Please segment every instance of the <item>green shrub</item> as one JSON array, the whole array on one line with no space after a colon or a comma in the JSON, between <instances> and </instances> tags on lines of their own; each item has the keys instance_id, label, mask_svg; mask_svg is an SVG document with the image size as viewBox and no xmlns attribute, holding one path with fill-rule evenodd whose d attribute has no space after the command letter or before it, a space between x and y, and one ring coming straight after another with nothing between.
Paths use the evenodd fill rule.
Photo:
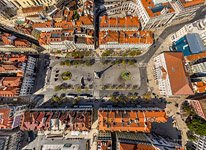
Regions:
<instances>
[{"instance_id":1,"label":"green shrub","mask_svg":"<svg viewBox=\"0 0 206 150\"><path fill-rule=\"evenodd\" d=\"M71 72L67 71L68 72L64 72L61 76L63 80L70 80L72 76Z\"/></svg>"}]
</instances>

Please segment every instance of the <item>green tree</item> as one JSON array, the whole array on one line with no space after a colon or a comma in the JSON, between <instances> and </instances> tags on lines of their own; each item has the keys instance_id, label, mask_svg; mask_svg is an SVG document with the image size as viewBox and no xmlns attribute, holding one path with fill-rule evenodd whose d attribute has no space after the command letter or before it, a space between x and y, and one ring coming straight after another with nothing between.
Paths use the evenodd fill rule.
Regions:
<instances>
[{"instance_id":1,"label":"green tree","mask_svg":"<svg viewBox=\"0 0 206 150\"><path fill-rule=\"evenodd\" d=\"M191 131L198 135L205 136L206 136L206 121L202 118L196 115L192 116L192 117L190 116L186 122L188 127L190 130Z\"/></svg>"},{"instance_id":2,"label":"green tree","mask_svg":"<svg viewBox=\"0 0 206 150\"><path fill-rule=\"evenodd\" d=\"M55 86L54 90L56 91L60 91L61 89L59 85L57 86Z\"/></svg>"},{"instance_id":3,"label":"green tree","mask_svg":"<svg viewBox=\"0 0 206 150\"><path fill-rule=\"evenodd\" d=\"M60 64L61 65L65 65L65 61L61 61Z\"/></svg>"},{"instance_id":4,"label":"green tree","mask_svg":"<svg viewBox=\"0 0 206 150\"><path fill-rule=\"evenodd\" d=\"M61 98L55 95L55 96L52 97L52 101L58 103L62 102L61 101Z\"/></svg>"},{"instance_id":5,"label":"green tree","mask_svg":"<svg viewBox=\"0 0 206 150\"><path fill-rule=\"evenodd\" d=\"M78 14L77 10L74 10L72 18L74 19L72 20L79 20L80 15Z\"/></svg>"},{"instance_id":6,"label":"green tree","mask_svg":"<svg viewBox=\"0 0 206 150\"><path fill-rule=\"evenodd\" d=\"M72 76L71 72L67 71L68 72L64 72L61 76L63 80L70 80Z\"/></svg>"}]
</instances>

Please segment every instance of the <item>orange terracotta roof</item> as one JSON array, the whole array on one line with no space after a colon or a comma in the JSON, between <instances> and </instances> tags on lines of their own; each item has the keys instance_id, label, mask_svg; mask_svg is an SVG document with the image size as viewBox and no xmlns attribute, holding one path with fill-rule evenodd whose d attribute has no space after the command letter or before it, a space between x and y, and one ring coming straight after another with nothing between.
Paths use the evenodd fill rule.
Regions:
<instances>
[{"instance_id":1,"label":"orange terracotta roof","mask_svg":"<svg viewBox=\"0 0 206 150\"><path fill-rule=\"evenodd\" d=\"M18 96L19 90L19 88L15 87L8 87L10 88L5 87L4 88L0 88L0 96L5 97L11 97Z\"/></svg>"},{"instance_id":2,"label":"orange terracotta roof","mask_svg":"<svg viewBox=\"0 0 206 150\"><path fill-rule=\"evenodd\" d=\"M92 17L88 15L89 16L80 16L79 20L77 22L76 20L76 24L77 26L86 25L93 25L93 18Z\"/></svg>"},{"instance_id":3,"label":"orange terracotta roof","mask_svg":"<svg viewBox=\"0 0 206 150\"><path fill-rule=\"evenodd\" d=\"M120 150L137 150L137 145L136 144L132 144L120 143Z\"/></svg>"},{"instance_id":4,"label":"orange terracotta roof","mask_svg":"<svg viewBox=\"0 0 206 150\"><path fill-rule=\"evenodd\" d=\"M10 108L0 108L0 117L1 115L0 122L0 129L7 129L11 128L13 121L12 123L12 118L8 117L10 116L10 112L11 112Z\"/></svg>"},{"instance_id":5,"label":"orange terracotta roof","mask_svg":"<svg viewBox=\"0 0 206 150\"><path fill-rule=\"evenodd\" d=\"M8 87L18 87L20 85L21 77L5 77L2 82L2 85Z\"/></svg>"},{"instance_id":6,"label":"orange terracotta roof","mask_svg":"<svg viewBox=\"0 0 206 150\"><path fill-rule=\"evenodd\" d=\"M66 19L70 21L71 20L74 13L72 10L65 9L64 12L64 16L68 18Z\"/></svg>"},{"instance_id":7,"label":"orange terracotta roof","mask_svg":"<svg viewBox=\"0 0 206 150\"><path fill-rule=\"evenodd\" d=\"M50 21L44 21L46 22L41 22L33 23L32 26L33 30L35 28L42 28L51 27L52 26L52 22Z\"/></svg>"},{"instance_id":8,"label":"orange terracotta roof","mask_svg":"<svg viewBox=\"0 0 206 150\"><path fill-rule=\"evenodd\" d=\"M10 61L15 62L13 61L23 62L27 60L27 57L24 55L22 55L18 56L20 55L15 56L15 55L11 57L7 60Z\"/></svg>"},{"instance_id":9,"label":"orange terracotta roof","mask_svg":"<svg viewBox=\"0 0 206 150\"><path fill-rule=\"evenodd\" d=\"M99 130L102 131L124 131L143 132L150 132L152 122L166 122L167 120L166 114L163 110L153 111L146 111L124 110L99 110L98 114L99 124Z\"/></svg>"},{"instance_id":10,"label":"orange terracotta roof","mask_svg":"<svg viewBox=\"0 0 206 150\"><path fill-rule=\"evenodd\" d=\"M140 144L137 145L137 150L156 150L156 147L152 145Z\"/></svg>"},{"instance_id":11,"label":"orange terracotta roof","mask_svg":"<svg viewBox=\"0 0 206 150\"><path fill-rule=\"evenodd\" d=\"M99 34L99 44L106 44L112 42L114 42L122 44L137 44L141 43L148 44L152 44L153 42L153 36L152 32L148 31L137 31L139 32L133 31L112 31L108 30L110 31L100 31Z\"/></svg>"},{"instance_id":12,"label":"orange terracotta roof","mask_svg":"<svg viewBox=\"0 0 206 150\"><path fill-rule=\"evenodd\" d=\"M73 21L62 21L60 22L55 22L54 25L55 28L61 28L66 29L70 28L70 29L75 27L72 22Z\"/></svg>"},{"instance_id":13,"label":"orange terracotta roof","mask_svg":"<svg viewBox=\"0 0 206 150\"><path fill-rule=\"evenodd\" d=\"M109 18L108 16L104 16L101 18L100 27L100 28L105 27L123 27L127 28L132 27L136 27L138 29L140 27L140 23L139 22L138 17L134 16L127 16L123 18L116 17L114 18Z\"/></svg>"},{"instance_id":14,"label":"orange terracotta roof","mask_svg":"<svg viewBox=\"0 0 206 150\"><path fill-rule=\"evenodd\" d=\"M202 81L198 81L200 82L195 82L193 83L194 91L197 93L202 93L206 92L206 83Z\"/></svg>"},{"instance_id":15,"label":"orange terracotta roof","mask_svg":"<svg viewBox=\"0 0 206 150\"><path fill-rule=\"evenodd\" d=\"M204 4L205 0L188 0L190 1L186 0L180 0L185 8L190 7L197 5Z\"/></svg>"},{"instance_id":16,"label":"orange terracotta roof","mask_svg":"<svg viewBox=\"0 0 206 150\"><path fill-rule=\"evenodd\" d=\"M39 12L44 10L44 7L42 6L34 6L36 7L32 7L22 8L22 12L25 13Z\"/></svg>"},{"instance_id":17,"label":"orange terracotta roof","mask_svg":"<svg viewBox=\"0 0 206 150\"><path fill-rule=\"evenodd\" d=\"M11 71L18 70L18 68L13 65L0 65L0 72Z\"/></svg>"},{"instance_id":18,"label":"orange terracotta roof","mask_svg":"<svg viewBox=\"0 0 206 150\"><path fill-rule=\"evenodd\" d=\"M110 141L105 141L101 142L103 141L98 141L98 148L100 145L100 149L103 150L111 150L112 144L112 142Z\"/></svg>"},{"instance_id":19,"label":"orange terracotta roof","mask_svg":"<svg viewBox=\"0 0 206 150\"><path fill-rule=\"evenodd\" d=\"M120 143L120 150L156 150L156 148L154 146L145 144L132 144Z\"/></svg>"},{"instance_id":20,"label":"orange terracotta roof","mask_svg":"<svg viewBox=\"0 0 206 150\"><path fill-rule=\"evenodd\" d=\"M52 128L52 119L56 119L61 122L65 126L65 130L78 131L89 131L91 128L91 122L92 124L91 116L91 112L83 111L85 112L77 111L68 111L64 112L58 111L45 111L38 112L40 111L35 111L29 112L31 111L26 111L24 114L22 119L21 130L31 130L35 131L44 130L48 130ZM41 121L44 120L46 121Z\"/></svg>"},{"instance_id":21,"label":"orange terracotta roof","mask_svg":"<svg viewBox=\"0 0 206 150\"><path fill-rule=\"evenodd\" d=\"M185 57L186 61L190 61L188 62L194 61L199 59L204 58L206 57L206 51L201 53L190 55Z\"/></svg>"},{"instance_id":22,"label":"orange terracotta roof","mask_svg":"<svg viewBox=\"0 0 206 150\"><path fill-rule=\"evenodd\" d=\"M92 38L86 38L86 44L90 45L93 44L94 44L94 39Z\"/></svg>"},{"instance_id":23,"label":"orange terracotta roof","mask_svg":"<svg viewBox=\"0 0 206 150\"><path fill-rule=\"evenodd\" d=\"M161 11L157 11L157 12L151 10L156 7L153 1L154 0L141 0L143 5L147 12L150 17L154 17L157 16L162 15ZM169 13L173 13L174 11L174 10L171 6L169 2L165 2L167 3L162 3L162 6L164 6L164 9Z\"/></svg>"},{"instance_id":24,"label":"orange terracotta roof","mask_svg":"<svg viewBox=\"0 0 206 150\"><path fill-rule=\"evenodd\" d=\"M184 57L182 53L180 52L164 52L165 62L166 62L167 70L170 82L170 84L173 96L174 95L190 95L194 94L189 77L186 73L185 67L184 64Z\"/></svg>"}]
</instances>

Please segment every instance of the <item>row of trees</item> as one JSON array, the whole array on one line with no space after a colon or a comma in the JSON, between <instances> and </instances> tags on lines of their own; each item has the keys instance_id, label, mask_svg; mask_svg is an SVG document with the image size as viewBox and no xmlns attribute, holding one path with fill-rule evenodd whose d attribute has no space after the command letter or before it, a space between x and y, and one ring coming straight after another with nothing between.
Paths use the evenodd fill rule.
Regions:
<instances>
[{"instance_id":1,"label":"row of trees","mask_svg":"<svg viewBox=\"0 0 206 150\"><path fill-rule=\"evenodd\" d=\"M105 90L109 89L107 90L112 89L129 89L129 90L133 89L134 90L138 88L139 86L138 85L134 85L128 84L127 85L123 84L106 84L102 86L103 91L104 90Z\"/></svg>"},{"instance_id":2,"label":"row of trees","mask_svg":"<svg viewBox=\"0 0 206 150\"><path fill-rule=\"evenodd\" d=\"M55 95L51 98L51 102L52 104L56 104L61 105L65 103L63 102L67 102L68 104L68 102L73 105L77 105L80 100L80 98L74 99L69 99L65 97L65 94L63 94L60 96Z\"/></svg>"},{"instance_id":3,"label":"row of trees","mask_svg":"<svg viewBox=\"0 0 206 150\"><path fill-rule=\"evenodd\" d=\"M108 59L104 59L106 60L102 60L102 64L114 64L119 65L117 64L122 64L125 65L123 64L133 65L138 62L134 59L118 59L114 60Z\"/></svg>"},{"instance_id":4,"label":"row of trees","mask_svg":"<svg viewBox=\"0 0 206 150\"><path fill-rule=\"evenodd\" d=\"M95 62L95 60L93 59L88 59L86 60L68 60L62 61L61 60L60 65L72 66L73 65L81 65L85 64L86 66L90 66L94 64Z\"/></svg>"},{"instance_id":5,"label":"row of trees","mask_svg":"<svg viewBox=\"0 0 206 150\"><path fill-rule=\"evenodd\" d=\"M139 95L139 93L135 92L134 93L130 92L126 95L124 94L122 94L118 92L114 92L111 96L109 101L111 101L118 104L121 103L121 104L125 104L129 102L132 103L136 103L137 101L137 99L141 98Z\"/></svg>"},{"instance_id":6,"label":"row of trees","mask_svg":"<svg viewBox=\"0 0 206 150\"><path fill-rule=\"evenodd\" d=\"M88 86L83 87L80 85L75 85L64 83L63 84L55 86L54 89L56 92L58 91L72 89L77 90L75 91L79 92L83 89L86 90L89 89L87 90L92 89L93 89L93 84L91 84Z\"/></svg>"},{"instance_id":7,"label":"row of trees","mask_svg":"<svg viewBox=\"0 0 206 150\"><path fill-rule=\"evenodd\" d=\"M102 57L115 56L131 57L135 57L141 54L142 52L141 51L136 49L132 49L132 50L118 51L110 50L106 50L102 53Z\"/></svg>"},{"instance_id":8,"label":"row of trees","mask_svg":"<svg viewBox=\"0 0 206 150\"><path fill-rule=\"evenodd\" d=\"M91 51L75 51L73 52L68 52L66 56L66 57L79 58L89 57L93 56L93 52Z\"/></svg>"}]
</instances>

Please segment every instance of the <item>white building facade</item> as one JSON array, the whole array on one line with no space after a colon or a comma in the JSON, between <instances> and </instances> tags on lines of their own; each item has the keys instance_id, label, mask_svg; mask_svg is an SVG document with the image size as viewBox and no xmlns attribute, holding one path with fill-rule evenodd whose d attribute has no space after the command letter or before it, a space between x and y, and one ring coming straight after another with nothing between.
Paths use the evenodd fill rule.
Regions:
<instances>
[{"instance_id":1,"label":"white building facade","mask_svg":"<svg viewBox=\"0 0 206 150\"><path fill-rule=\"evenodd\" d=\"M154 67L155 73L155 77L157 81L159 88L161 96L162 95L172 96L172 91L169 78L167 74L167 68L165 60L164 53L161 54L154 58L154 63L155 63Z\"/></svg>"},{"instance_id":2,"label":"white building facade","mask_svg":"<svg viewBox=\"0 0 206 150\"><path fill-rule=\"evenodd\" d=\"M6 0L9 1L18 8L22 8L31 7L45 5L45 6L49 6L63 2L63 0Z\"/></svg>"},{"instance_id":3,"label":"white building facade","mask_svg":"<svg viewBox=\"0 0 206 150\"><path fill-rule=\"evenodd\" d=\"M35 82L35 69L34 71L36 64L36 60L37 62L36 58L29 56L26 64L25 62L22 67L24 71L24 76L20 92L20 96L25 96L29 95L33 93L33 89Z\"/></svg>"}]
</instances>

